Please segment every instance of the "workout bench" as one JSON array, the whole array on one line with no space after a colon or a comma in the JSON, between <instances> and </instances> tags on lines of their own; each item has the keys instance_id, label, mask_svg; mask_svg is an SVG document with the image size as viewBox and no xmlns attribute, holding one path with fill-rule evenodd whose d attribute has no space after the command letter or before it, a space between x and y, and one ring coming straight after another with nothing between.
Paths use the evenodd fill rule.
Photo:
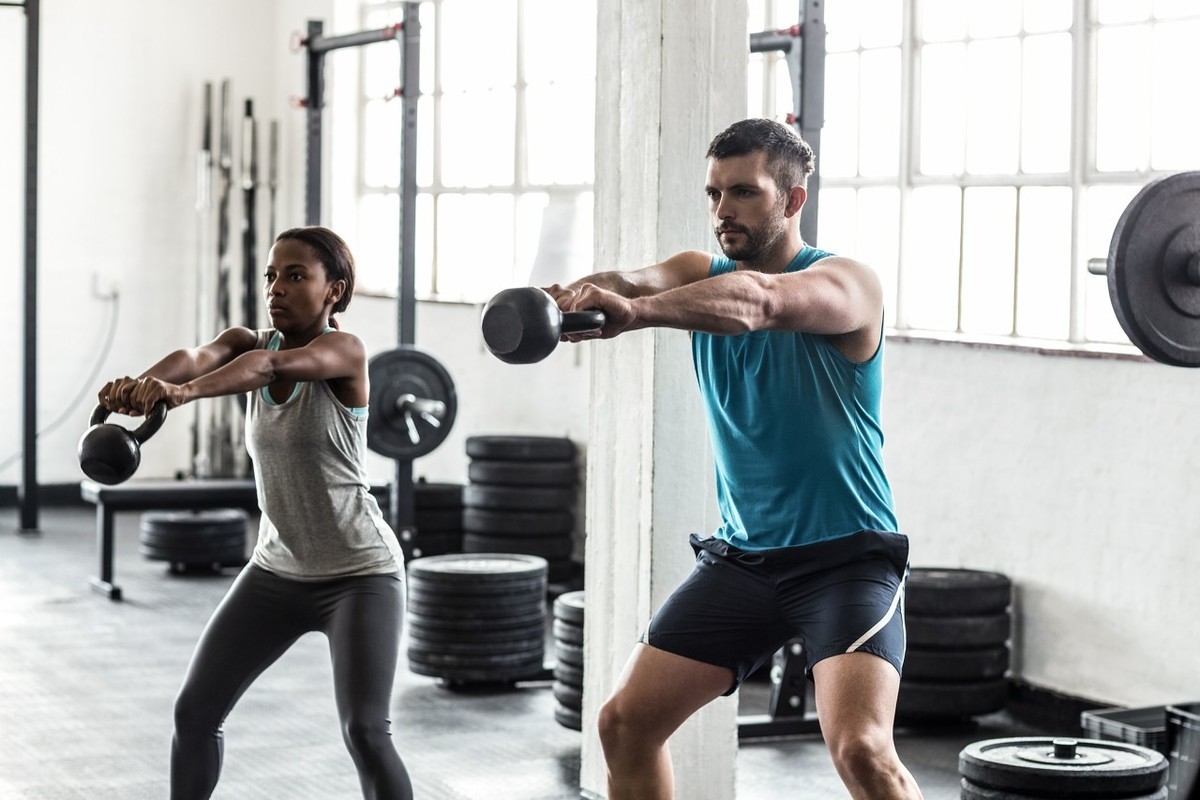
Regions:
<instances>
[{"instance_id":1,"label":"workout bench","mask_svg":"<svg viewBox=\"0 0 1200 800\"><path fill-rule=\"evenodd\" d=\"M97 544L99 553L99 575L90 578L90 585L115 601L122 600L122 590L113 581L114 539L114 520L116 512L158 509L191 509L221 507L232 507L258 512L256 489L252 479L207 479L202 480L184 480L133 481L113 486L103 485L91 480L83 480L80 485L82 500L96 505Z\"/></svg>"}]
</instances>

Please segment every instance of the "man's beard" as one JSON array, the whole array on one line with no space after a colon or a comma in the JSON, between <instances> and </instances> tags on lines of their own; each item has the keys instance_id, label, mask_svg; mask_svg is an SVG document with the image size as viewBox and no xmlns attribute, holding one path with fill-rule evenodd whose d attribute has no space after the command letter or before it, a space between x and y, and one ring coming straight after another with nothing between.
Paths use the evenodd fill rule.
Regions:
<instances>
[{"instance_id":1,"label":"man's beard","mask_svg":"<svg viewBox=\"0 0 1200 800\"><path fill-rule=\"evenodd\" d=\"M784 220L781 208L776 210L763 225L753 229L738 225L724 226L714 229L720 247L725 256L735 261L748 262L756 262L764 259L779 242L784 232ZM734 231L741 234L741 240L735 243L731 243L721 237L722 232Z\"/></svg>"}]
</instances>

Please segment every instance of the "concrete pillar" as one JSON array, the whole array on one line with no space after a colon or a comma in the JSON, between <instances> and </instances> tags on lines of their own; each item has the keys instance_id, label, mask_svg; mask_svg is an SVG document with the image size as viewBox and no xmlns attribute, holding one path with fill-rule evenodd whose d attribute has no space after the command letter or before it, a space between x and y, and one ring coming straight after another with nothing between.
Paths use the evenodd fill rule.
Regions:
<instances>
[{"instance_id":1,"label":"concrete pillar","mask_svg":"<svg viewBox=\"0 0 1200 800\"><path fill-rule=\"evenodd\" d=\"M581 785L585 798L606 796L606 772L595 725L597 709L611 691L635 643L652 614L690 570L694 560L686 539L689 532L711 532L718 520L713 494L712 458L691 364L687 334L680 331L640 331L611 341L592 344L592 398L587 474L586 625ZM706 147L714 134L745 114L748 38L746 4L717 0L599 0L596 147L596 270L646 266L682 249L711 249L714 244L703 191ZM728 697L705 709L682 728L671 741L678 797L717 800L735 797L736 701Z\"/></svg>"}]
</instances>

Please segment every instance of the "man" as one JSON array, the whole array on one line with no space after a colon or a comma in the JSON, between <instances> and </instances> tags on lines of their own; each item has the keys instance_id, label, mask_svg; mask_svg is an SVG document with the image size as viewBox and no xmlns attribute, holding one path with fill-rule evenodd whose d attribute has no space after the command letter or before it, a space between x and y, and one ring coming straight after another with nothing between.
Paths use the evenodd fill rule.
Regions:
<instances>
[{"instance_id":1,"label":"man","mask_svg":"<svg viewBox=\"0 0 1200 800\"><path fill-rule=\"evenodd\" d=\"M822 730L839 774L854 798L920 798L920 790L895 753L892 726L905 647L902 600L908 560L908 538L898 533L883 462L879 411L882 380L883 306L880 282L867 266L805 245L798 228L813 165L813 150L789 127L769 120L750 119L735 124L714 138L707 154L706 194L717 240L725 257L687 250L639 271L599 273L549 291L564 311L599 308L607 317L602 331L565 337L572 342L656 326L690 330L693 359L713 444L721 525L710 538L691 537L697 567L656 613L599 716L599 732L607 763L610 800L655 800L674 796L668 738L688 717L713 699L730 693L788 639L802 637Z\"/></svg>"}]
</instances>

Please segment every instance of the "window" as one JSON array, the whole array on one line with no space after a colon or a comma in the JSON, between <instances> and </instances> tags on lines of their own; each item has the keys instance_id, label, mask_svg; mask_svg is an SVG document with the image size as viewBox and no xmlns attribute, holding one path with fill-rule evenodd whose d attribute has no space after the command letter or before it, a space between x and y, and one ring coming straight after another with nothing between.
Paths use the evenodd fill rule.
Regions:
<instances>
[{"instance_id":1,"label":"window","mask_svg":"<svg viewBox=\"0 0 1200 800\"><path fill-rule=\"evenodd\" d=\"M421 4L421 92L418 111L418 199L416 207L416 294L423 299L480 302L506 287L572 279L591 271L595 36L595 0L427 0ZM358 233L356 247L363 287L393 293L397 287L397 249L400 105L383 99L393 92L400 71L398 47L364 47L359 82L361 127L357 190L351 193ZM361 27L372 30L402 20L403 2L361 2Z\"/></svg>"},{"instance_id":2,"label":"window","mask_svg":"<svg viewBox=\"0 0 1200 800\"><path fill-rule=\"evenodd\" d=\"M1195 43L1200 41L1200 9L1187 0L1091 0L1079 19L1072 0L860 0L827 3L826 117L820 150L819 245L869 262L883 278L890 326L901 332L926 331L981 339L1048 340L1078 344L1128 344L1112 312L1105 279L1087 273L1088 258L1104 258L1119 215L1141 186L1159 175L1200 166L1200 139L1191 131L1187 78L1195 69ZM781 118L792 106L789 80L778 53L751 56L750 113ZM765 31L797 23L800 1L751 0L751 26Z\"/></svg>"}]
</instances>

